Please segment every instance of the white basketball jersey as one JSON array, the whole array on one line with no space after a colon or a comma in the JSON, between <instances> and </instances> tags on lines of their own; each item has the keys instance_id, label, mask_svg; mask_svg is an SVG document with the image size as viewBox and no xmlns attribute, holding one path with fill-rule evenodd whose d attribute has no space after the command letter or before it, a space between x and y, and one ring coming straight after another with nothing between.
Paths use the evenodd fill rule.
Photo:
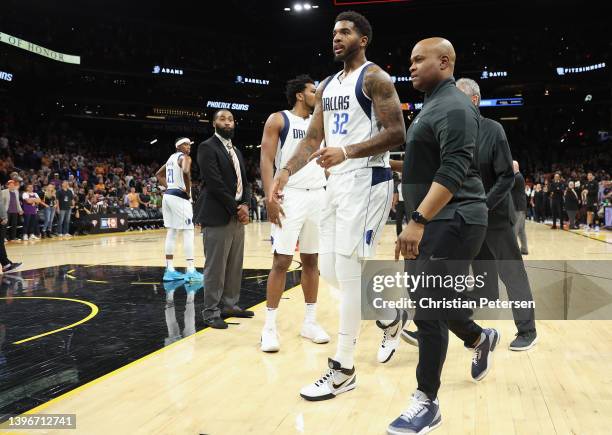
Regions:
<instances>
[{"instance_id":1,"label":"white basketball jersey","mask_svg":"<svg viewBox=\"0 0 612 435\"><path fill-rule=\"evenodd\" d=\"M170 156L166 163L166 180L168 189L179 189L186 192L186 187L183 175L183 171L181 166L179 164L179 158L184 155L182 152L176 152Z\"/></svg>"},{"instance_id":2,"label":"white basketball jersey","mask_svg":"<svg viewBox=\"0 0 612 435\"><path fill-rule=\"evenodd\" d=\"M326 145L330 147L339 147L359 143L367 140L380 132L371 99L363 91L363 83L366 70L373 62L367 62L341 79L342 70L327 80L322 96L322 103L325 137ZM347 172L366 167L389 167L389 151L369 157L349 159L329 169L332 174Z\"/></svg>"},{"instance_id":3,"label":"white basketball jersey","mask_svg":"<svg viewBox=\"0 0 612 435\"><path fill-rule=\"evenodd\" d=\"M275 161L277 171L286 165L287 161L292 157L300 141L305 137L311 118L304 119L291 113L290 111L286 110L281 112L284 122L284 126L281 132L279 139ZM314 159L305 166L294 174L289 177L287 187L307 189L315 189L325 186L326 180L323 168L318 165Z\"/></svg>"}]
</instances>

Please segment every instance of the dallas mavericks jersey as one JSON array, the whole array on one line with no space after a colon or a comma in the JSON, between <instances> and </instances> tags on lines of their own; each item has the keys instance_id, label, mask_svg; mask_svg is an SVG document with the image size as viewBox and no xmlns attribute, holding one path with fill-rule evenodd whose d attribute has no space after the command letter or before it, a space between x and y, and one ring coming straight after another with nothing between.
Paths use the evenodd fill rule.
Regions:
<instances>
[{"instance_id":1,"label":"dallas mavericks jersey","mask_svg":"<svg viewBox=\"0 0 612 435\"><path fill-rule=\"evenodd\" d=\"M286 165L287 161L292 157L300 141L305 137L311 118L304 119L291 113L290 111L286 110L281 112L284 121L284 125L280 135L275 160L275 164L277 171ZM305 166L294 174L289 177L287 187L307 189L315 189L325 186L326 180L323 169L316 162L316 160L312 160Z\"/></svg>"},{"instance_id":2,"label":"dallas mavericks jersey","mask_svg":"<svg viewBox=\"0 0 612 435\"><path fill-rule=\"evenodd\" d=\"M372 62L367 62L341 79L342 70L329 79L323 91L322 100L323 115L326 145L330 147L338 147L351 145L368 140L380 131L371 99L363 91L363 85L365 72ZM361 158L349 159L329 169L332 174L343 173L366 167L389 167L389 151L372 156Z\"/></svg>"},{"instance_id":3,"label":"dallas mavericks jersey","mask_svg":"<svg viewBox=\"0 0 612 435\"><path fill-rule=\"evenodd\" d=\"M179 189L185 192L186 188L185 182L183 176L183 171L178 161L180 157L184 155L182 152L176 152L170 156L166 163L166 180L168 189Z\"/></svg>"}]
</instances>

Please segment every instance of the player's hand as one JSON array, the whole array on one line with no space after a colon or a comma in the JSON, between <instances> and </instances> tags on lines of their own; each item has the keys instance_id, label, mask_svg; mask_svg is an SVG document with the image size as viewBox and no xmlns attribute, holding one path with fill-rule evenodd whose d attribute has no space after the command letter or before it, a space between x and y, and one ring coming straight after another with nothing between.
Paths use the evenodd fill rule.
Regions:
<instances>
[{"instance_id":1,"label":"player's hand","mask_svg":"<svg viewBox=\"0 0 612 435\"><path fill-rule=\"evenodd\" d=\"M315 152L309 157L309 161L316 158L317 163L323 168L326 169L337 165L341 163L346 159L342 148L338 147L326 147L320 149Z\"/></svg>"},{"instance_id":2,"label":"player's hand","mask_svg":"<svg viewBox=\"0 0 612 435\"><path fill-rule=\"evenodd\" d=\"M285 214L280 204L275 201L267 199L265 203L269 222L270 222L282 228L281 215L284 219Z\"/></svg>"},{"instance_id":3,"label":"player's hand","mask_svg":"<svg viewBox=\"0 0 612 435\"><path fill-rule=\"evenodd\" d=\"M281 169L276 175L273 182L270 201L273 201L280 205L283 197L283 190L287 183L289 179L289 173L286 169Z\"/></svg>"},{"instance_id":4,"label":"player's hand","mask_svg":"<svg viewBox=\"0 0 612 435\"><path fill-rule=\"evenodd\" d=\"M410 220L408 224L400 234L396 242L395 251L395 261L399 260L399 256L400 252L405 259L416 259L419 254L419 245L422 239L424 231L424 225L419 224L412 220Z\"/></svg>"}]
</instances>

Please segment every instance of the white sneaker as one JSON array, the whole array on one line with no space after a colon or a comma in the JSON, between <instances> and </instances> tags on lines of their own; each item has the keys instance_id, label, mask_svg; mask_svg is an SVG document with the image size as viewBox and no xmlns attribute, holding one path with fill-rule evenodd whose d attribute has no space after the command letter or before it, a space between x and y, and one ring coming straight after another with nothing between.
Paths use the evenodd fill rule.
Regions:
<instances>
[{"instance_id":1,"label":"white sneaker","mask_svg":"<svg viewBox=\"0 0 612 435\"><path fill-rule=\"evenodd\" d=\"M314 322L304 322L301 331L300 335L305 338L310 340L315 343L320 344L328 343L330 341L330 337L322 327L318 323Z\"/></svg>"},{"instance_id":2,"label":"white sneaker","mask_svg":"<svg viewBox=\"0 0 612 435\"><path fill-rule=\"evenodd\" d=\"M28 235L23 235L23 241L28 241Z\"/></svg>"},{"instance_id":3,"label":"white sneaker","mask_svg":"<svg viewBox=\"0 0 612 435\"><path fill-rule=\"evenodd\" d=\"M398 314L395 320L389 325L385 326L379 321L376 322L377 326L383 330L383 337L377 353L377 359L379 363L385 363L389 361L394 354L400 342L401 332L404 327L408 322L408 313L405 311L398 311Z\"/></svg>"},{"instance_id":4,"label":"white sneaker","mask_svg":"<svg viewBox=\"0 0 612 435\"><path fill-rule=\"evenodd\" d=\"M40 240L38 239L40 238L35 235L31 235L30 238L32 240Z\"/></svg>"},{"instance_id":5,"label":"white sneaker","mask_svg":"<svg viewBox=\"0 0 612 435\"><path fill-rule=\"evenodd\" d=\"M64 237L68 239L72 238L73 236L70 234L65 234L65 235Z\"/></svg>"},{"instance_id":6,"label":"white sneaker","mask_svg":"<svg viewBox=\"0 0 612 435\"><path fill-rule=\"evenodd\" d=\"M356 379L355 368L349 369L342 368L340 363L328 357L328 362L329 370L319 379L313 383L301 389L300 396L309 401L319 401L331 399L340 394L351 390L356 387Z\"/></svg>"},{"instance_id":7,"label":"white sneaker","mask_svg":"<svg viewBox=\"0 0 612 435\"><path fill-rule=\"evenodd\" d=\"M280 347L278 334L275 328L269 328L263 327L261 335L261 350L264 352L278 352Z\"/></svg>"}]
</instances>

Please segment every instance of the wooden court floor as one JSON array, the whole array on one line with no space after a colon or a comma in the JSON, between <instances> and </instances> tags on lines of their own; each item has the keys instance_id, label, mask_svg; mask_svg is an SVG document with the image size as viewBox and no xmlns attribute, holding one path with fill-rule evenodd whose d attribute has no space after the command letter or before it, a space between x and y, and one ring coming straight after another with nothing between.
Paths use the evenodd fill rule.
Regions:
<instances>
[{"instance_id":1,"label":"wooden court floor","mask_svg":"<svg viewBox=\"0 0 612 435\"><path fill-rule=\"evenodd\" d=\"M416 349L402 342L395 357L386 365L376 363L376 353L381 336L373 321L363 321L356 357L357 388L330 401L309 403L299 398L299 389L319 377L326 368L326 358L334 355L337 329L337 296L321 281L317 318L333 338L328 345L316 345L299 338L299 329L303 315L303 300L299 286L287 291L281 304L278 321L282 350L275 355L259 352L259 336L264 319L265 302L255 307L256 317L224 331L205 329L33 409L30 413L68 413L77 415L77 429L73 431L39 430L21 433L140 434L384 434L386 427L409 403L409 397L415 388ZM451 338L439 396L443 422L435 434L574 434L587 435L612 433L612 321L581 320L571 321L538 321L539 343L531 351L516 353L506 349L516 330L512 321L491 321L484 323L501 330L502 342L496 353L493 370L482 383L471 382L469 373L471 354L464 350L459 340ZM9 256L30 269L66 264L95 264L163 266L164 230L101 237L97 236L79 237L64 241L46 241L9 245ZM553 231L543 225L527 223L530 259L612 260L612 244L564 231ZM268 224L250 224L247 229L245 267L267 269L271 264ZM387 225L377 255L381 260L393 257L394 226ZM202 243L196 240L197 265L203 265ZM145 237L150 243L137 243Z\"/></svg>"}]
</instances>

